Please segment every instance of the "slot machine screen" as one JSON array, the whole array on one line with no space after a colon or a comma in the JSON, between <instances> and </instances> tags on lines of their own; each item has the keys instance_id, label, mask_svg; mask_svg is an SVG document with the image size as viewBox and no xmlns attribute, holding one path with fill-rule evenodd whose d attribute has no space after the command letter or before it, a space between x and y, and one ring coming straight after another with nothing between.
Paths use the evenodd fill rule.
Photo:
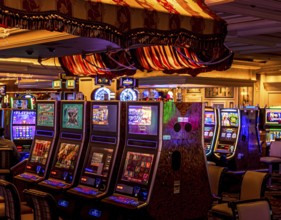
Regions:
<instances>
[{"instance_id":1,"label":"slot machine screen","mask_svg":"<svg viewBox=\"0 0 281 220\"><path fill-rule=\"evenodd\" d=\"M67 129L77 129L82 130L83 126L83 103L62 103L62 128Z\"/></svg>"},{"instance_id":2,"label":"slot machine screen","mask_svg":"<svg viewBox=\"0 0 281 220\"><path fill-rule=\"evenodd\" d=\"M80 146L79 144L63 143L61 143L58 151L55 166L57 168L65 169L69 169L73 170L74 169L76 164Z\"/></svg>"},{"instance_id":3,"label":"slot machine screen","mask_svg":"<svg viewBox=\"0 0 281 220\"><path fill-rule=\"evenodd\" d=\"M86 172L84 173L98 175L100 176L107 177L112 159L113 153L113 149L101 148L92 148L90 155L88 158L87 164L84 171Z\"/></svg>"},{"instance_id":4,"label":"slot machine screen","mask_svg":"<svg viewBox=\"0 0 281 220\"><path fill-rule=\"evenodd\" d=\"M36 112L34 111L15 110L14 109L13 114L12 123L14 124L31 125L36 123Z\"/></svg>"},{"instance_id":5,"label":"slot machine screen","mask_svg":"<svg viewBox=\"0 0 281 220\"><path fill-rule=\"evenodd\" d=\"M215 117L214 112L205 112L204 123L206 125L215 125Z\"/></svg>"},{"instance_id":6,"label":"slot machine screen","mask_svg":"<svg viewBox=\"0 0 281 220\"><path fill-rule=\"evenodd\" d=\"M14 99L13 102L13 108L18 109L28 109L28 100L26 99Z\"/></svg>"},{"instance_id":7,"label":"slot machine screen","mask_svg":"<svg viewBox=\"0 0 281 220\"><path fill-rule=\"evenodd\" d=\"M53 103L38 103L37 106L37 126L52 127L54 127L54 125L55 117L54 119L55 113L55 104Z\"/></svg>"},{"instance_id":8,"label":"slot machine screen","mask_svg":"<svg viewBox=\"0 0 281 220\"><path fill-rule=\"evenodd\" d=\"M0 85L0 94L1 96L5 96L6 94L6 85Z\"/></svg>"},{"instance_id":9,"label":"slot machine screen","mask_svg":"<svg viewBox=\"0 0 281 220\"><path fill-rule=\"evenodd\" d=\"M142 106L138 105L134 106L135 105L129 105L128 114L128 132L129 134L148 135L157 135L158 131L158 107L156 106Z\"/></svg>"},{"instance_id":10,"label":"slot machine screen","mask_svg":"<svg viewBox=\"0 0 281 220\"><path fill-rule=\"evenodd\" d=\"M214 134L214 127L213 126L211 127L206 127L205 125L204 130L204 138L212 138Z\"/></svg>"},{"instance_id":11,"label":"slot machine screen","mask_svg":"<svg viewBox=\"0 0 281 220\"><path fill-rule=\"evenodd\" d=\"M31 155L30 163L38 163L44 165L46 164L50 150L51 145L51 141L47 140L40 140L36 139L35 142Z\"/></svg>"},{"instance_id":12,"label":"slot machine screen","mask_svg":"<svg viewBox=\"0 0 281 220\"><path fill-rule=\"evenodd\" d=\"M148 184L151 170L153 162L154 156L153 154L142 153L136 152L132 152L128 151L127 153L122 176L122 180L136 183L146 185Z\"/></svg>"},{"instance_id":13,"label":"slot machine screen","mask_svg":"<svg viewBox=\"0 0 281 220\"><path fill-rule=\"evenodd\" d=\"M238 114L237 112L221 112L221 125L224 126L231 126L238 127L239 123L239 119Z\"/></svg>"},{"instance_id":14,"label":"slot machine screen","mask_svg":"<svg viewBox=\"0 0 281 220\"><path fill-rule=\"evenodd\" d=\"M230 141L232 142L236 140L237 136L238 128L222 128L220 134L220 140L223 141Z\"/></svg>"},{"instance_id":15,"label":"slot machine screen","mask_svg":"<svg viewBox=\"0 0 281 220\"><path fill-rule=\"evenodd\" d=\"M116 132L117 130L117 105L95 105L95 103L92 107L92 122L93 130L100 131Z\"/></svg>"},{"instance_id":16,"label":"slot machine screen","mask_svg":"<svg viewBox=\"0 0 281 220\"><path fill-rule=\"evenodd\" d=\"M280 110L274 109L266 109L266 123L271 124L280 124L281 122L281 108Z\"/></svg>"}]
</instances>

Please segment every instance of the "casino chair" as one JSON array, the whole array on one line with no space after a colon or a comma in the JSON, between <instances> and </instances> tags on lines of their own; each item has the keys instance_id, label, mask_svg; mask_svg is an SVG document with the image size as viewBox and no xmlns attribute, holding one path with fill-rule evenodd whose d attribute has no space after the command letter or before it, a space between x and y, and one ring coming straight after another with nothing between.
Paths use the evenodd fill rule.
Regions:
<instances>
[{"instance_id":1,"label":"casino chair","mask_svg":"<svg viewBox=\"0 0 281 220\"><path fill-rule=\"evenodd\" d=\"M259 172L255 171L246 171L243 177L239 196L239 201L254 199L259 199L263 197L265 192L266 187L266 183L269 177L268 173ZM213 206L210 211L211 215L215 218L217 217L220 219L233 219L233 211L229 204L234 201L230 201L228 202L224 202Z\"/></svg>"},{"instance_id":2,"label":"casino chair","mask_svg":"<svg viewBox=\"0 0 281 220\"><path fill-rule=\"evenodd\" d=\"M11 183L5 180L0 180L0 195L4 197L4 202L0 204L0 219L21 220L33 220L33 210L27 206L22 202L20 200L19 194L14 184Z\"/></svg>"},{"instance_id":3,"label":"casino chair","mask_svg":"<svg viewBox=\"0 0 281 220\"><path fill-rule=\"evenodd\" d=\"M273 218L271 206L269 201L266 197L261 199L256 199L239 201L230 203L230 206L233 212L233 219L238 220L272 220Z\"/></svg>"},{"instance_id":4,"label":"casino chair","mask_svg":"<svg viewBox=\"0 0 281 220\"><path fill-rule=\"evenodd\" d=\"M34 220L60 220L61 218L59 217L57 204L55 199L51 194L41 191L33 189L26 189L22 192L29 203L29 204L34 210Z\"/></svg>"},{"instance_id":5,"label":"casino chair","mask_svg":"<svg viewBox=\"0 0 281 220\"><path fill-rule=\"evenodd\" d=\"M10 148L0 148L0 179L11 180L12 178L11 166L12 167L14 165L12 160L13 156L13 150Z\"/></svg>"},{"instance_id":6,"label":"casino chair","mask_svg":"<svg viewBox=\"0 0 281 220\"><path fill-rule=\"evenodd\" d=\"M209 179L210 186L212 195L213 196L213 200L214 202L217 201L219 202L221 199L222 193L221 189L222 189L221 185L223 177L227 169L224 167L216 166L212 165L208 165L207 168Z\"/></svg>"},{"instance_id":7,"label":"casino chair","mask_svg":"<svg viewBox=\"0 0 281 220\"><path fill-rule=\"evenodd\" d=\"M279 174L281 174L281 141L274 141L270 143L269 156L263 157L260 158L260 162L268 165L268 171L272 178L273 166L274 164L278 164L279 166ZM271 187L271 185L272 181L270 177L268 181L268 186Z\"/></svg>"}]
</instances>

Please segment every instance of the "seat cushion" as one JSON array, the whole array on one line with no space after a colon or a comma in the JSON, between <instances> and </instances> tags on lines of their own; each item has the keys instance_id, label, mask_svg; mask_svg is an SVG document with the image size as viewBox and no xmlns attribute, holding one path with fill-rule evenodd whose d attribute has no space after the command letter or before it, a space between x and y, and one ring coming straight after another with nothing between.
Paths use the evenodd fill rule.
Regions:
<instances>
[{"instance_id":1,"label":"seat cushion","mask_svg":"<svg viewBox=\"0 0 281 220\"><path fill-rule=\"evenodd\" d=\"M4 216L5 216L5 204L4 203L0 203L0 218Z\"/></svg>"},{"instance_id":2,"label":"seat cushion","mask_svg":"<svg viewBox=\"0 0 281 220\"><path fill-rule=\"evenodd\" d=\"M22 214L21 216L21 220L33 220L34 219L34 215L32 214Z\"/></svg>"},{"instance_id":3,"label":"seat cushion","mask_svg":"<svg viewBox=\"0 0 281 220\"><path fill-rule=\"evenodd\" d=\"M281 163L281 158L275 157L261 157L260 160L260 162L267 163Z\"/></svg>"},{"instance_id":4,"label":"seat cushion","mask_svg":"<svg viewBox=\"0 0 281 220\"><path fill-rule=\"evenodd\" d=\"M214 205L211 210L212 214L217 214L221 216L221 215L229 217L232 217L233 215L232 209L228 206L228 203L222 203L220 204Z\"/></svg>"},{"instance_id":5,"label":"seat cushion","mask_svg":"<svg viewBox=\"0 0 281 220\"><path fill-rule=\"evenodd\" d=\"M33 209L32 209L24 203L21 203L21 214L29 214L33 213Z\"/></svg>"}]
</instances>

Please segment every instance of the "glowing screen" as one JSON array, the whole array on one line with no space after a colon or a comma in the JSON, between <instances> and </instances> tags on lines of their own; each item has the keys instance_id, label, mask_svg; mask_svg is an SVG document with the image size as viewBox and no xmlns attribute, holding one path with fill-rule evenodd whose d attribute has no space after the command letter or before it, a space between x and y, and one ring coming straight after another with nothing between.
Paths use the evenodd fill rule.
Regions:
<instances>
[{"instance_id":1,"label":"glowing screen","mask_svg":"<svg viewBox=\"0 0 281 220\"><path fill-rule=\"evenodd\" d=\"M82 103L76 104L78 103L63 103L62 106L62 128L73 129L82 129L83 127L83 105Z\"/></svg>"},{"instance_id":2,"label":"glowing screen","mask_svg":"<svg viewBox=\"0 0 281 220\"><path fill-rule=\"evenodd\" d=\"M127 181L134 182L142 184L148 184L149 179L153 161L154 155L152 154L141 153L135 152L127 152L124 168L122 178L123 181Z\"/></svg>"},{"instance_id":3,"label":"glowing screen","mask_svg":"<svg viewBox=\"0 0 281 220\"><path fill-rule=\"evenodd\" d=\"M48 156L50 151L51 143L51 141L45 140L40 140L36 139L35 142L33 150L31 154L31 157L30 162L37 163L41 163L39 164L45 165L47 161Z\"/></svg>"},{"instance_id":4,"label":"glowing screen","mask_svg":"<svg viewBox=\"0 0 281 220\"><path fill-rule=\"evenodd\" d=\"M57 156L57 158L55 166L56 168L73 169L75 168L76 163L80 145L76 144L66 143L61 143L60 146Z\"/></svg>"}]
</instances>

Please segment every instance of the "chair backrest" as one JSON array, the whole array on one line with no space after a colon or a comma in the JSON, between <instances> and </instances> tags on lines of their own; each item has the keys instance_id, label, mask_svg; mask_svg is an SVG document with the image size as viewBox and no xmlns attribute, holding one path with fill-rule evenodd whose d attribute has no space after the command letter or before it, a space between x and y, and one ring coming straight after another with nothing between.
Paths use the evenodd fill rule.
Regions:
<instances>
[{"instance_id":1,"label":"chair backrest","mask_svg":"<svg viewBox=\"0 0 281 220\"><path fill-rule=\"evenodd\" d=\"M266 173L254 171L246 171L243 177L241 187L240 196L240 200L247 200L254 199L258 199L264 196L265 191L266 187L266 183L269 177L270 176Z\"/></svg>"},{"instance_id":2,"label":"chair backrest","mask_svg":"<svg viewBox=\"0 0 281 220\"><path fill-rule=\"evenodd\" d=\"M11 148L1 147L0 150L0 170L3 169L10 169L12 167L13 163L13 150Z\"/></svg>"},{"instance_id":3,"label":"chair backrest","mask_svg":"<svg viewBox=\"0 0 281 220\"><path fill-rule=\"evenodd\" d=\"M5 180L0 180L0 194L4 197L5 207L5 216L7 219L14 220L20 220L21 218L21 210L20 199L19 194L14 184L11 183Z\"/></svg>"},{"instance_id":4,"label":"chair backrest","mask_svg":"<svg viewBox=\"0 0 281 220\"><path fill-rule=\"evenodd\" d=\"M220 197L222 192L221 191L221 185L223 174L226 170L226 168L218 166L210 165L208 165L208 173L210 185L212 195Z\"/></svg>"},{"instance_id":5,"label":"chair backrest","mask_svg":"<svg viewBox=\"0 0 281 220\"><path fill-rule=\"evenodd\" d=\"M57 204L55 199L51 194L41 191L33 189L26 189L22 192L26 198L26 199L31 205L34 211L34 220L58 220L59 218Z\"/></svg>"},{"instance_id":6,"label":"chair backrest","mask_svg":"<svg viewBox=\"0 0 281 220\"><path fill-rule=\"evenodd\" d=\"M264 198L263 199L247 200L235 202L232 202L230 205L233 211L234 217L235 219L240 220L252 220L250 219L259 220L272 220L273 218L271 206L268 199Z\"/></svg>"},{"instance_id":7,"label":"chair backrest","mask_svg":"<svg viewBox=\"0 0 281 220\"><path fill-rule=\"evenodd\" d=\"M281 141L272 141L270 145L269 156L274 157L281 157Z\"/></svg>"}]
</instances>

